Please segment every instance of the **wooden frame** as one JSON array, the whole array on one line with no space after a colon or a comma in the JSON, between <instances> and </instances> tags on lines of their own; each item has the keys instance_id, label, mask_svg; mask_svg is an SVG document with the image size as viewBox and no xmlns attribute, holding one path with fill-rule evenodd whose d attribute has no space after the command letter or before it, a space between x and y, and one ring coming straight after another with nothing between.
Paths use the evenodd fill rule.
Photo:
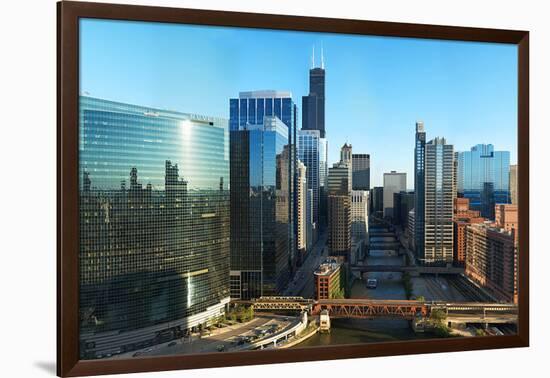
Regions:
<instances>
[{"instance_id":1,"label":"wooden frame","mask_svg":"<svg viewBox=\"0 0 550 378\"><path fill-rule=\"evenodd\" d=\"M244 365L396 355L529 346L529 110L529 32L517 31L368 21L227 12L63 1L57 4L58 25L57 106L57 346L57 375L62 376L75 376ZM519 201L520 243L519 268L519 315L518 334L510 336L491 336L471 338L407 341L370 344L273 350L178 356L168 356L127 360L78 360L78 257L76 253L78 246L78 166L79 18L97 18L275 29L422 38L506 43L518 45L518 125Z\"/></svg>"}]
</instances>

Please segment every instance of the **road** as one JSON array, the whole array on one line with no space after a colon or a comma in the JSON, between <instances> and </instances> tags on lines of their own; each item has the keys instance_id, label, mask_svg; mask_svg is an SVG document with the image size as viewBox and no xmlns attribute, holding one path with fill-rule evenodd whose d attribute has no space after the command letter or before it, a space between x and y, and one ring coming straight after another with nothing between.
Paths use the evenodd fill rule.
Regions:
<instances>
[{"instance_id":1,"label":"road","mask_svg":"<svg viewBox=\"0 0 550 378\"><path fill-rule=\"evenodd\" d=\"M255 331L271 325L275 325L282 329L290 325L297 318L293 317L281 316L270 314L263 314L255 317L252 321L245 323L214 330L211 336L195 336L165 343L141 350L139 356L134 357L145 357L169 355L179 355L210 352L217 352L218 345L224 345L225 351L230 351L233 349L241 349L247 345L238 346L234 341L240 336L252 335ZM113 356L113 358L124 358L122 359L132 358L136 352L135 351Z\"/></svg>"},{"instance_id":2,"label":"road","mask_svg":"<svg viewBox=\"0 0 550 378\"><path fill-rule=\"evenodd\" d=\"M328 233L324 232L319 238L316 244L315 244L303 263L296 273L293 281L291 281L284 293L285 296L302 296L305 298L313 298L315 289L314 286L314 280L313 273L320 264L327 256L327 251L325 247L328 239Z\"/></svg>"}]
</instances>

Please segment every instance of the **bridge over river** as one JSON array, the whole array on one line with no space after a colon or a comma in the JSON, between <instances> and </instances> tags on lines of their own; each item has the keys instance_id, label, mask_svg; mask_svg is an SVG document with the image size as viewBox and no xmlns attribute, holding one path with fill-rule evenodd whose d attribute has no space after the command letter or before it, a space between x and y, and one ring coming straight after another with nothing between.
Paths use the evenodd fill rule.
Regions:
<instances>
[{"instance_id":1,"label":"bridge over river","mask_svg":"<svg viewBox=\"0 0 550 378\"><path fill-rule=\"evenodd\" d=\"M246 301L237 301L237 303L252 305L255 311L306 311L313 315L318 315L325 309L331 318L393 318L409 320L429 317L432 311L437 309L444 312L448 320L459 320L474 323L478 322L489 323L517 323L518 310L516 304L496 303L464 302L460 303L431 302L412 300L386 300L364 299L331 299L315 300L298 297L262 297L256 300Z\"/></svg>"}]
</instances>

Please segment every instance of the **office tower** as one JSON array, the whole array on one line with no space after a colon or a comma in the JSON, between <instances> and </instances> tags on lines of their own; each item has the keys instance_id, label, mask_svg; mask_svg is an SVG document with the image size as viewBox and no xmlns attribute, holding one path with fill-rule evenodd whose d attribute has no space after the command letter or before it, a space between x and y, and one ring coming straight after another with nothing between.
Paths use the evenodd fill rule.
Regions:
<instances>
[{"instance_id":1,"label":"office tower","mask_svg":"<svg viewBox=\"0 0 550 378\"><path fill-rule=\"evenodd\" d=\"M382 187L373 187L372 194L372 213L374 213L376 217L382 218L383 216L383 192L384 188Z\"/></svg>"},{"instance_id":2,"label":"office tower","mask_svg":"<svg viewBox=\"0 0 550 378\"><path fill-rule=\"evenodd\" d=\"M477 224L471 224L466 227L466 266L465 271L467 276L473 280L491 294L496 299L502 301L517 303L518 284L517 269L518 256L517 243L517 239L515 236L515 230L508 231L501 228L494 227L487 223L481 223Z\"/></svg>"},{"instance_id":3,"label":"office tower","mask_svg":"<svg viewBox=\"0 0 550 378\"><path fill-rule=\"evenodd\" d=\"M333 256L337 256L342 257L344 261L349 261L349 256L351 248L351 207L349 169L348 165L342 162L340 162L329 168L328 183L328 237L329 253Z\"/></svg>"},{"instance_id":4,"label":"office tower","mask_svg":"<svg viewBox=\"0 0 550 378\"><path fill-rule=\"evenodd\" d=\"M315 300L326 299L340 299L344 298L345 288L345 275L341 268L342 266L338 260L333 258L329 258L321 263L318 268L314 271L315 285Z\"/></svg>"},{"instance_id":5,"label":"office tower","mask_svg":"<svg viewBox=\"0 0 550 378\"><path fill-rule=\"evenodd\" d=\"M510 200L511 204L517 205L518 203L517 191L518 189L517 183L518 175L518 166L517 164L515 165L510 165L510 175L509 179L510 195Z\"/></svg>"},{"instance_id":6,"label":"office tower","mask_svg":"<svg viewBox=\"0 0 550 378\"><path fill-rule=\"evenodd\" d=\"M407 233L408 241L408 245L411 250L416 250L415 245L416 240L415 237L416 228L415 225L415 209L413 208L408 214Z\"/></svg>"},{"instance_id":7,"label":"office tower","mask_svg":"<svg viewBox=\"0 0 550 378\"><path fill-rule=\"evenodd\" d=\"M425 194L425 154L426 134L423 122L417 122L416 125L415 144L414 153L414 181L415 203L415 218L414 223L415 227L414 240L414 248L417 258L422 259L424 258L424 241Z\"/></svg>"},{"instance_id":8,"label":"office tower","mask_svg":"<svg viewBox=\"0 0 550 378\"><path fill-rule=\"evenodd\" d=\"M297 215L297 207L296 188L297 184L296 173L296 155L297 122L298 112L297 107L293 102L291 93L286 91L264 90L248 91L239 93L239 98L230 99L230 114L229 127L231 131L246 129L246 125L253 125L262 124L264 117L270 117L274 116L278 118L288 127L289 161L290 175L293 179L289 180L289 190L292 200L288 203L291 216L291 221L289 225L289 229L290 238L289 243L290 259L293 263L297 257L295 253L297 246L295 235L296 236L298 232L296 219Z\"/></svg>"},{"instance_id":9,"label":"office tower","mask_svg":"<svg viewBox=\"0 0 550 378\"><path fill-rule=\"evenodd\" d=\"M398 193L394 193L394 207L393 222L395 225L399 225L406 229L408 224L408 214L414 207L415 192L402 191Z\"/></svg>"},{"instance_id":10,"label":"office tower","mask_svg":"<svg viewBox=\"0 0 550 378\"><path fill-rule=\"evenodd\" d=\"M425 217L424 258L423 263L452 263L453 259L453 208L456 195L453 178L453 166L454 156L453 145L447 144L444 138L436 138L425 144Z\"/></svg>"},{"instance_id":11,"label":"office tower","mask_svg":"<svg viewBox=\"0 0 550 378\"><path fill-rule=\"evenodd\" d=\"M328 167L328 142L326 138L320 138L319 143L319 223L325 227L327 223L327 189Z\"/></svg>"},{"instance_id":12,"label":"office tower","mask_svg":"<svg viewBox=\"0 0 550 378\"><path fill-rule=\"evenodd\" d=\"M370 190L370 154L352 154L352 176L353 190Z\"/></svg>"},{"instance_id":13,"label":"office tower","mask_svg":"<svg viewBox=\"0 0 550 378\"><path fill-rule=\"evenodd\" d=\"M348 168L348 188L350 192L352 189L352 155L352 146L346 143L341 147L340 156L340 163L341 163L345 164Z\"/></svg>"},{"instance_id":14,"label":"office tower","mask_svg":"<svg viewBox=\"0 0 550 378\"><path fill-rule=\"evenodd\" d=\"M325 79L324 58L321 53L321 67L315 67L315 63L314 54L312 57L312 66L309 72L309 94L302 97L302 130L320 130L320 138L325 138Z\"/></svg>"},{"instance_id":15,"label":"office tower","mask_svg":"<svg viewBox=\"0 0 550 378\"><path fill-rule=\"evenodd\" d=\"M231 298L246 299L257 298L263 295L272 295L280 293L289 280L291 262L289 241L291 229L288 227L292 218L288 204L291 200L290 189L291 169L288 163L290 152L287 126L275 116L264 116L262 124L248 125L243 129L230 132L230 174L231 214Z\"/></svg>"},{"instance_id":16,"label":"office tower","mask_svg":"<svg viewBox=\"0 0 550 378\"><path fill-rule=\"evenodd\" d=\"M482 216L493 220L495 204L500 203L510 203L510 184L509 180L510 168L510 151L494 151L493 144L478 144L469 151L458 153L458 191L460 195L470 200L470 207L474 210L480 210Z\"/></svg>"},{"instance_id":17,"label":"office tower","mask_svg":"<svg viewBox=\"0 0 550 378\"><path fill-rule=\"evenodd\" d=\"M118 350L130 351L142 345L150 345L181 337L183 333L220 316L229 300L229 150L226 120L80 96L79 103L79 178L79 279L80 359L90 359Z\"/></svg>"},{"instance_id":18,"label":"office tower","mask_svg":"<svg viewBox=\"0 0 550 378\"><path fill-rule=\"evenodd\" d=\"M515 229L515 235L517 238L518 232L518 209L517 205L509 204L496 204L495 207L495 222L497 226L503 228L508 231Z\"/></svg>"},{"instance_id":19,"label":"office tower","mask_svg":"<svg viewBox=\"0 0 550 378\"><path fill-rule=\"evenodd\" d=\"M308 189L312 189L313 195L313 220L316 225L319 221L320 188L320 173L321 169L320 160L320 134L318 130L299 130L297 133L297 142L298 140L297 151L298 159L306 166L307 181Z\"/></svg>"},{"instance_id":20,"label":"office tower","mask_svg":"<svg viewBox=\"0 0 550 378\"><path fill-rule=\"evenodd\" d=\"M454 264L460 266L464 266L466 258L466 228L469 224L478 223L483 223L486 219L481 217L479 211L471 210L469 208L469 200L466 198L460 198L456 197L454 201L453 228L454 232L453 247L453 256Z\"/></svg>"},{"instance_id":21,"label":"office tower","mask_svg":"<svg viewBox=\"0 0 550 378\"><path fill-rule=\"evenodd\" d=\"M307 173L306 175L307 167L298 159L297 168L297 178L298 184L297 188L298 218L297 216L298 230L297 240L298 252L302 258L306 254L307 246L307 227L306 220L307 212L306 214L307 198Z\"/></svg>"},{"instance_id":22,"label":"office tower","mask_svg":"<svg viewBox=\"0 0 550 378\"><path fill-rule=\"evenodd\" d=\"M368 224L369 206L368 208L369 200L369 191L352 190L351 195L351 234L352 240L359 241L366 241L368 237Z\"/></svg>"},{"instance_id":23,"label":"office tower","mask_svg":"<svg viewBox=\"0 0 550 378\"><path fill-rule=\"evenodd\" d=\"M393 218L394 210L394 205L393 201L394 197L394 193L398 193L402 191L406 191L406 173L399 173L395 171L391 171L390 173L384 173L383 178L383 204L384 218Z\"/></svg>"}]
</instances>

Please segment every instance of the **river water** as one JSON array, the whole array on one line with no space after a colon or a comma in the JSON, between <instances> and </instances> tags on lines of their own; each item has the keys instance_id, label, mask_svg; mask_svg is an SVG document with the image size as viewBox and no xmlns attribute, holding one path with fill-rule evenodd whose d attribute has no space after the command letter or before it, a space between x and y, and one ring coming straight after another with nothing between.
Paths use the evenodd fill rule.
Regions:
<instances>
[{"instance_id":1,"label":"river water","mask_svg":"<svg viewBox=\"0 0 550 378\"><path fill-rule=\"evenodd\" d=\"M299 347L335 345L393 341L423 338L423 334L415 334L410 327L409 322L405 320L379 319L331 319L331 332L327 334L317 334L297 345ZM356 279L352 287L351 298L398 299L406 299L400 273L376 272L369 272L362 278ZM384 245L389 245L397 240L392 236L372 236L370 240L371 245L375 245L377 249L371 250L365 262L369 265L404 265L403 257L398 256L396 252L390 249L384 249ZM376 278L379 286L375 289L366 289L366 278Z\"/></svg>"}]
</instances>

